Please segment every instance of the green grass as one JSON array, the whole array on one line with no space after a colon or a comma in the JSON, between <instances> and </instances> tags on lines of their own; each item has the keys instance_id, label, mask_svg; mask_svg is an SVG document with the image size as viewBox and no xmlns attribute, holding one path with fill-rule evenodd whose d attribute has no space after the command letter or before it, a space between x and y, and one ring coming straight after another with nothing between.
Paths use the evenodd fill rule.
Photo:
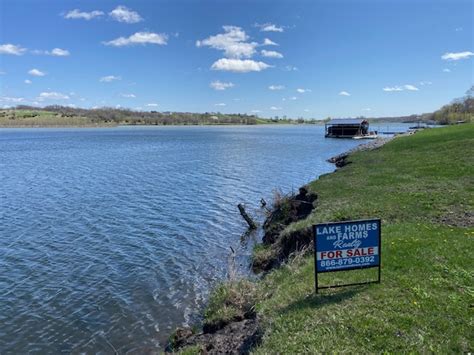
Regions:
<instances>
[{"instance_id":1,"label":"green grass","mask_svg":"<svg viewBox=\"0 0 474 355\"><path fill-rule=\"evenodd\" d=\"M189 346L191 347L186 347L186 348L182 350L177 352L177 354L182 355L186 355L201 354L201 347L199 346Z\"/></svg>"},{"instance_id":2,"label":"green grass","mask_svg":"<svg viewBox=\"0 0 474 355\"><path fill-rule=\"evenodd\" d=\"M272 294L268 299L259 302L257 310L264 315L266 334L262 345L256 349L255 353L348 352L354 352L361 349L368 352L433 351L443 353L473 351L473 339L474 265L472 257L474 234L459 228L434 227L430 224L397 223L386 227L383 234L383 271L381 284L336 289L314 294L314 275L313 260L307 257L297 266L291 264L273 273L259 285ZM325 274L321 282L327 284L377 278L373 270Z\"/></svg>"},{"instance_id":3,"label":"green grass","mask_svg":"<svg viewBox=\"0 0 474 355\"><path fill-rule=\"evenodd\" d=\"M312 256L299 256L282 267L273 271L256 284L252 297L258 313L263 320L264 337L261 345L254 350L258 354L279 353L355 352L417 352L460 353L474 350L474 232L473 224L474 181L474 123L422 131L412 136L397 138L380 149L352 154L348 160L353 163L332 174L326 175L308 185L311 190L319 194L316 210L306 219L288 226L285 233L307 227L317 222L378 217L382 219L382 283L362 286L323 290L316 296L314 292L314 262ZM326 285L375 279L377 270L365 270L322 274L319 282ZM212 306L214 315L218 314L219 305L229 304L221 285L220 292L221 298L215 297ZM258 248L257 254L268 253L267 249ZM230 286L236 293L235 284Z\"/></svg>"},{"instance_id":4,"label":"green grass","mask_svg":"<svg viewBox=\"0 0 474 355\"><path fill-rule=\"evenodd\" d=\"M77 116L67 117L57 113L46 111L20 110L2 110L0 113L0 127L8 128L9 127L45 127L82 126L110 126L110 124L102 123L99 124L91 119L86 117Z\"/></svg>"},{"instance_id":5,"label":"green grass","mask_svg":"<svg viewBox=\"0 0 474 355\"><path fill-rule=\"evenodd\" d=\"M213 291L204 314L204 325L217 326L228 323L232 321L244 319L249 312L253 312L254 306L254 299L257 298L255 283L248 280L242 279L220 284Z\"/></svg>"}]
</instances>

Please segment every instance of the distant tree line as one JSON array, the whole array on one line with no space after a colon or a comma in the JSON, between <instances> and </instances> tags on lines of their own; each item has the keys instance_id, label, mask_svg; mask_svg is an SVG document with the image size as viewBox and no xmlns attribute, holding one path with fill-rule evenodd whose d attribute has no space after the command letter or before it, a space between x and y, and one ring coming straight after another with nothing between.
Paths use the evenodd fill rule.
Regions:
<instances>
[{"instance_id":1,"label":"distant tree line","mask_svg":"<svg viewBox=\"0 0 474 355\"><path fill-rule=\"evenodd\" d=\"M472 86L466 93L464 97L453 100L453 102L449 104L444 106L440 109L429 115L429 119L433 120L440 124L446 124L474 122L474 86Z\"/></svg>"},{"instance_id":2,"label":"distant tree line","mask_svg":"<svg viewBox=\"0 0 474 355\"><path fill-rule=\"evenodd\" d=\"M450 103L431 113L417 114L406 116L372 118L371 121L382 122L420 122L445 125L450 124L474 122L474 86L472 86L463 97L454 100Z\"/></svg>"},{"instance_id":3,"label":"distant tree line","mask_svg":"<svg viewBox=\"0 0 474 355\"><path fill-rule=\"evenodd\" d=\"M51 113L58 119L65 121L80 118L87 119L88 124L104 125L229 125L233 124L244 125L253 125L261 123L279 123L298 124L309 123L314 124L319 122L315 119L305 120L301 117L295 120L285 117L261 118L256 115L242 114L226 114L218 112L193 113L191 112L169 112L147 111L138 111L122 108L105 107L89 109L69 107L69 106L52 105L43 107L35 107L27 105L17 105L11 113L3 112L3 116L8 115L11 119L15 118L15 111L21 112L21 118L34 118L38 116L40 112Z\"/></svg>"},{"instance_id":4,"label":"distant tree line","mask_svg":"<svg viewBox=\"0 0 474 355\"><path fill-rule=\"evenodd\" d=\"M254 115L242 114L202 113L179 112L135 111L127 109L106 107L91 109L76 108L65 106L54 105L46 106L41 108L24 105L20 105L15 108L16 110L43 111L52 112L62 117L85 117L89 119L94 123L137 125L188 125L211 124L236 124L253 125L258 123L258 117Z\"/></svg>"}]
</instances>

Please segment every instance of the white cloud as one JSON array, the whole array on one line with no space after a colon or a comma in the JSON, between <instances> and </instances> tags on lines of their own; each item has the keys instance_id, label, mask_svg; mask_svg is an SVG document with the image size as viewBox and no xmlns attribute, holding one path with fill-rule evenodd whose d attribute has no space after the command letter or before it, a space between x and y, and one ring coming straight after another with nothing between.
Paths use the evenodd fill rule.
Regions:
<instances>
[{"instance_id":1,"label":"white cloud","mask_svg":"<svg viewBox=\"0 0 474 355\"><path fill-rule=\"evenodd\" d=\"M223 107L227 105L224 103L218 103L214 105L217 106Z\"/></svg>"},{"instance_id":2,"label":"white cloud","mask_svg":"<svg viewBox=\"0 0 474 355\"><path fill-rule=\"evenodd\" d=\"M27 79L23 81L25 82L23 83L28 84L32 84L32 81L28 79Z\"/></svg>"},{"instance_id":3,"label":"white cloud","mask_svg":"<svg viewBox=\"0 0 474 355\"><path fill-rule=\"evenodd\" d=\"M280 110L283 108L275 106L271 106L270 109L270 110L277 111L275 110Z\"/></svg>"},{"instance_id":4,"label":"white cloud","mask_svg":"<svg viewBox=\"0 0 474 355\"><path fill-rule=\"evenodd\" d=\"M62 49L58 48L54 48L50 53L49 51L49 55L56 56L69 56L70 54L71 53L67 50Z\"/></svg>"},{"instance_id":5,"label":"white cloud","mask_svg":"<svg viewBox=\"0 0 474 355\"><path fill-rule=\"evenodd\" d=\"M167 44L168 36L162 33L161 34L157 33L147 32L138 32L128 37L120 37L113 40L106 42L102 43L106 45L119 47L124 46L137 45L139 44L144 45L148 44L165 45Z\"/></svg>"},{"instance_id":6,"label":"white cloud","mask_svg":"<svg viewBox=\"0 0 474 355\"><path fill-rule=\"evenodd\" d=\"M136 98L136 95L132 93L128 94L121 94L121 97L126 98Z\"/></svg>"},{"instance_id":7,"label":"white cloud","mask_svg":"<svg viewBox=\"0 0 474 355\"><path fill-rule=\"evenodd\" d=\"M281 90L285 89L285 86L283 85L270 85L268 88L268 89L273 91L277 90Z\"/></svg>"},{"instance_id":8,"label":"white cloud","mask_svg":"<svg viewBox=\"0 0 474 355\"><path fill-rule=\"evenodd\" d=\"M307 113L310 112L310 111L311 110L307 109L302 110Z\"/></svg>"},{"instance_id":9,"label":"white cloud","mask_svg":"<svg viewBox=\"0 0 474 355\"><path fill-rule=\"evenodd\" d=\"M296 91L299 93L304 93L311 92L311 90L309 89L298 88Z\"/></svg>"},{"instance_id":10,"label":"white cloud","mask_svg":"<svg viewBox=\"0 0 474 355\"><path fill-rule=\"evenodd\" d=\"M297 67L290 65L288 65L283 68L286 71L297 71L298 69Z\"/></svg>"},{"instance_id":11,"label":"white cloud","mask_svg":"<svg viewBox=\"0 0 474 355\"><path fill-rule=\"evenodd\" d=\"M39 101L47 100L45 99L52 100L68 100L69 98L69 96L58 92L41 92L38 98Z\"/></svg>"},{"instance_id":12,"label":"white cloud","mask_svg":"<svg viewBox=\"0 0 474 355\"><path fill-rule=\"evenodd\" d=\"M403 88L399 86L396 86L392 87L385 87L381 90L388 92L401 91L403 91Z\"/></svg>"},{"instance_id":13,"label":"white cloud","mask_svg":"<svg viewBox=\"0 0 474 355\"><path fill-rule=\"evenodd\" d=\"M261 44L264 46L278 46L278 44L267 38L265 38L263 43Z\"/></svg>"},{"instance_id":14,"label":"white cloud","mask_svg":"<svg viewBox=\"0 0 474 355\"><path fill-rule=\"evenodd\" d=\"M121 77L119 76L110 75L108 76L101 77L99 81L102 82L110 82L118 80L121 80Z\"/></svg>"},{"instance_id":15,"label":"white cloud","mask_svg":"<svg viewBox=\"0 0 474 355\"><path fill-rule=\"evenodd\" d=\"M264 24L257 25L255 26L260 27L260 31L265 32L284 32L283 28L271 23L268 23Z\"/></svg>"},{"instance_id":16,"label":"white cloud","mask_svg":"<svg viewBox=\"0 0 474 355\"><path fill-rule=\"evenodd\" d=\"M266 57L275 58L283 58L283 55L280 53L276 51L274 51L262 50L261 52L262 56Z\"/></svg>"},{"instance_id":17,"label":"white cloud","mask_svg":"<svg viewBox=\"0 0 474 355\"><path fill-rule=\"evenodd\" d=\"M337 95L344 96L350 96L352 95L348 92L346 91L342 91Z\"/></svg>"},{"instance_id":18,"label":"white cloud","mask_svg":"<svg viewBox=\"0 0 474 355\"><path fill-rule=\"evenodd\" d=\"M41 77L46 75L45 73L35 68L33 69L32 69L27 73L33 76Z\"/></svg>"},{"instance_id":19,"label":"white cloud","mask_svg":"<svg viewBox=\"0 0 474 355\"><path fill-rule=\"evenodd\" d=\"M136 12L131 10L124 6L118 6L108 14L108 15L117 21L130 24L137 23L143 20L141 16Z\"/></svg>"},{"instance_id":20,"label":"white cloud","mask_svg":"<svg viewBox=\"0 0 474 355\"><path fill-rule=\"evenodd\" d=\"M416 86L408 84L403 86L405 87L404 88L409 91L419 91L419 90Z\"/></svg>"},{"instance_id":21,"label":"white cloud","mask_svg":"<svg viewBox=\"0 0 474 355\"><path fill-rule=\"evenodd\" d=\"M15 55L20 56L18 55L23 55L26 50L26 49L18 45L8 44L4 44L0 45L0 54L4 54Z\"/></svg>"},{"instance_id":22,"label":"white cloud","mask_svg":"<svg viewBox=\"0 0 474 355\"><path fill-rule=\"evenodd\" d=\"M69 56L70 54L70 52L66 50L58 48L54 48L52 51L42 50L32 50L31 53L37 55L41 55L60 56Z\"/></svg>"},{"instance_id":23,"label":"white cloud","mask_svg":"<svg viewBox=\"0 0 474 355\"><path fill-rule=\"evenodd\" d=\"M8 102L13 103L20 103L25 101L25 99L21 97L0 97L0 101Z\"/></svg>"},{"instance_id":24,"label":"white cloud","mask_svg":"<svg viewBox=\"0 0 474 355\"><path fill-rule=\"evenodd\" d=\"M364 107L363 111L369 112L373 110L370 108L365 108Z\"/></svg>"},{"instance_id":25,"label":"white cloud","mask_svg":"<svg viewBox=\"0 0 474 355\"><path fill-rule=\"evenodd\" d=\"M422 81L419 83L421 86L432 85L432 82L430 81Z\"/></svg>"},{"instance_id":26,"label":"white cloud","mask_svg":"<svg viewBox=\"0 0 474 355\"><path fill-rule=\"evenodd\" d=\"M444 68L443 71L444 72L448 73L452 71L451 70L447 68Z\"/></svg>"},{"instance_id":27,"label":"white cloud","mask_svg":"<svg viewBox=\"0 0 474 355\"><path fill-rule=\"evenodd\" d=\"M291 96L293 97L289 97L288 99L293 101L299 99L295 96Z\"/></svg>"},{"instance_id":28,"label":"white cloud","mask_svg":"<svg viewBox=\"0 0 474 355\"><path fill-rule=\"evenodd\" d=\"M260 61L249 60L233 59L222 58L212 64L211 68L212 70L227 71L243 73L254 71L258 72L266 69L272 66Z\"/></svg>"},{"instance_id":29,"label":"white cloud","mask_svg":"<svg viewBox=\"0 0 474 355\"><path fill-rule=\"evenodd\" d=\"M235 26L223 26L224 31L225 33L218 34L207 38L201 41L201 40L196 41L196 47L208 46L215 49L224 51L224 55L229 58L249 58L253 56L258 43L254 42L246 42L249 38L242 28Z\"/></svg>"},{"instance_id":30,"label":"white cloud","mask_svg":"<svg viewBox=\"0 0 474 355\"><path fill-rule=\"evenodd\" d=\"M156 103L149 103L145 105L148 107L158 107L158 104Z\"/></svg>"},{"instance_id":31,"label":"white cloud","mask_svg":"<svg viewBox=\"0 0 474 355\"><path fill-rule=\"evenodd\" d=\"M97 17L104 15L105 14L101 11L97 11L97 10L90 12L82 12L78 9L75 9L70 11L64 15L64 18L69 19L79 19L90 20Z\"/></svg>"},{"instance_id":32,"label":"white cloud","mask_svg":"<svg viewBox=\"0 0 474 355\"><path fill-rule=\"evenodd\" d=\"M0 75L5 75L6 73L7 72L1 71L0 70Z\"/></svg>"},{"instance_id":33,"label":"white cloud","mask_svg":"<svg viewBox=\"0 0 474 355\"><path fill-rule=\"evenodd\" d=\"M256 113L260 113L262 111L260 110L252 110L249 112L256 114Z\"/></svg>"},{"instance_id":34,"label":"white cloud","mask_svg":"<svg viewBox=\"0 0 474 355\"><path fill-rule=\"evenodd\" d=\"M448 52L441 56L441 59L451 61L455 61L470 58L468 57L474 56L474 53L470 51L465 51L463 52Z\"/></svg>"},{"instance_id":35,"label":"white cloud","mask_svg":"<svg viewBox=\"0 0 474 355\"><path fill-rule=\"evenodd\" d=\"M386 92L398 92L407 90L408 91L419 91L419 89L415 86L410 84L406 84L406 85L401 86L385 87L382 90Z\"/></svg>"},{"instance_id":36,"label":"white cloud","mask_svg":"<svg viewBox=\"0 0 474 355\"><path fill-rule=\"evenodd\" d=\"M218 80L210 83L210 87L214 89L214 90L223 91L229 88L235 87L233 86L235 85L231 82L222 82Z\"/></svg>"}]
</instances>

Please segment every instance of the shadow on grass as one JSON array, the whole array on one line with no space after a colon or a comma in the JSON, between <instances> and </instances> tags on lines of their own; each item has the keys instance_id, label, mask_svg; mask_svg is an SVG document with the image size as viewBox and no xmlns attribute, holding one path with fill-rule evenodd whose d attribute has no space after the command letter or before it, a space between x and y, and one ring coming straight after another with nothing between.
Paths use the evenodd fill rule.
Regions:
<instances>
[{"instance_id":1,"label":"shadow on grass","mask_svg":"<svg viewBox=\"0 0 474 355\"><path fill-rule=\"evenodd\" d=\"M306 308L310 308L317 309L330 304L340 303L341 302L351 298L360 292L366 289L368 285L363 285L359 286L355 286L345 289L341 289L321 290L319 294L312 293L304 298L296 301L290 304L281 310L281 313L288 313L305 309Z\"/></svg>"}]
</instances>

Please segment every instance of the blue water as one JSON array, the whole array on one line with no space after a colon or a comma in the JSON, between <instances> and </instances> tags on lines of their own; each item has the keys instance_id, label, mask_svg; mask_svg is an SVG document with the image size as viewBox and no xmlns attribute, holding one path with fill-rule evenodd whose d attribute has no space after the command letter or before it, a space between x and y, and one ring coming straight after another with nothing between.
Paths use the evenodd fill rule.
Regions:
<instances>
[{"instance_id":1,"label":"blue water","mask_svg":"<svg viewBox=\"0 0 474 355\"><path fill-rule=\"evenodd\" d=\"M325 160L362 142L323 138L323 126L235 126L231 127L125 127L98 129L2 129L0 135L0 353L85 352L89 353L142 352L162 348L173 327L192 323L205 302L210 286L227 277L230 246L237 250L240 272L245 273L248 266L247 257L257 236L241 238L246 228L235 205L244 202L253 216L260 217L259 200L263 197L269 201L275 188L287 193L335 168Z\"/></svg>"}]
</instances>

